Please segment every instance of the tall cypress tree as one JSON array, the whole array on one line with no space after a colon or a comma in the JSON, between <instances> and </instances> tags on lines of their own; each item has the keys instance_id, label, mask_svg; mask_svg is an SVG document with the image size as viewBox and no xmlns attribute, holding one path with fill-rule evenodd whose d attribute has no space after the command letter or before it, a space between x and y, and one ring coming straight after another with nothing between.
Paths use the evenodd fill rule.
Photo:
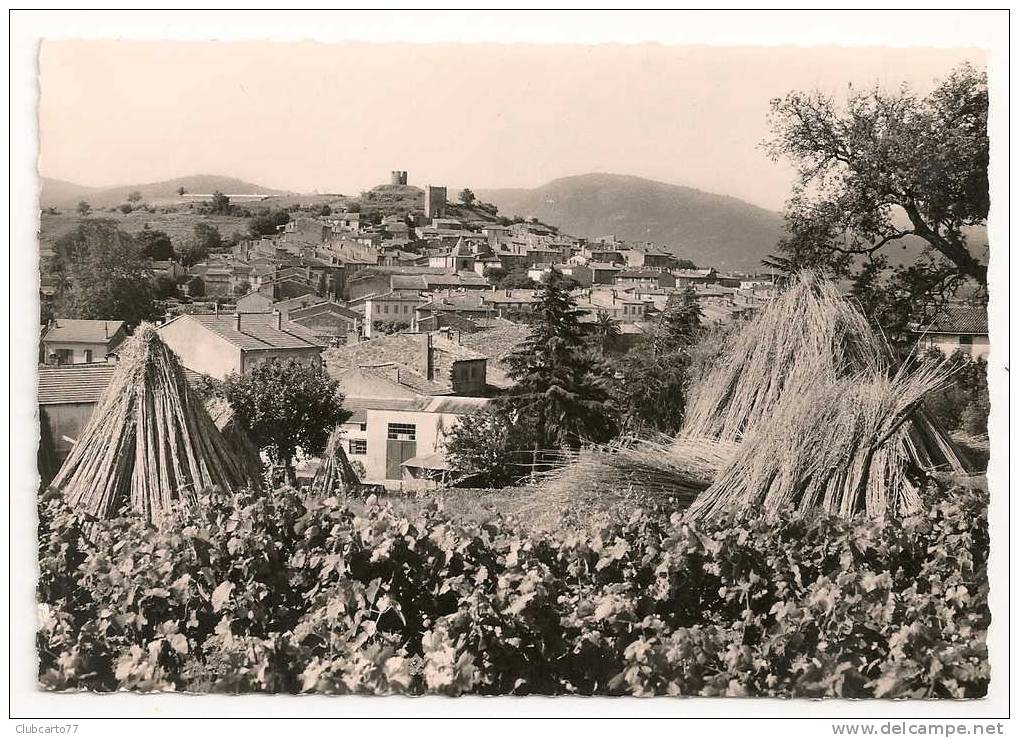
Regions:
<instances>
[{"instance_id":1,"label":"tall cypress tree","mask_svg":"<svg viewBox=\"0 0 1019 738\"><path fill-rule=\"evenodd\" d=\"M507 357L508 375L517 382L508 400L509 408L533 431L535 449L575 448L585 441L602 442L612 436L614 424L604 380L597 373L596 361L585 344L580 319L583 311L579 310L561 272L553 267L547 276L529 336L517 351Z\"/></svg>"}]
</instances>

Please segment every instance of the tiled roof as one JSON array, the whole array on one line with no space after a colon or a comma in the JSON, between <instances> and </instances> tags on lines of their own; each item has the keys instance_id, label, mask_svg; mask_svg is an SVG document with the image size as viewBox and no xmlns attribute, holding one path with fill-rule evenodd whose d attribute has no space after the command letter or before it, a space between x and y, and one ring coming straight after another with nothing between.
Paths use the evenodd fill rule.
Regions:
<instances>
[{"instance_id":1,"label":"tiled roof","mask_svg":"<svg viewBox=\"0 0 1019 738\"><path fill-rule=\"evenodd\" d=\"M443 295L436 295L428 302L418 306L417 310L426 313L431 310L441 311L448 310L458 310L490 312L494 309L485 303L480 294L469 294Z\"/></svg>"},{"instance_id":2,"label":"tiled roof","mask_svg":"<svg viewBox=\"0 0 1019 738\"><path fill-rule=\"evenodd\" d=\"M39 367L38 404L43 405L86 403L96 403L108 385L116 368L116 363L93 363L55 366L44 365ZM193 385L203 376L195 372L185 369L189 384Z\"/></svg>"},{"instance_id":3,"label":"tiled roof","mask_svg":"<svg viewBox=\"0 0 1019 738\"><path fill-rule=\"evenodd\" d=\"M325 352L324 358L327 369L332 376L337 377L350 370L355 369L374 371L395 381L398 372L399 378L398 383L422 394L446 394L452 389L448 377L428 379L418 371L423 364L425 334L396 334L330 349ZM449 354L454 361L483 360L486 356L469 348L432 333L432 344L433 350Z\"/></svg>"},{"instance_id":4,"label":"tiled roof","mask_svg":"<svg viewBox=\"0 0 1019 738\"><path fill-rule=\"evenodd\" d=\"M664 274L666 279L672 276L665 272L660 272L649 270L633 270L631 271L621 271L615 275L617 279L660 279Z\"/></svg>"},{"instance_id":5,"label":"tiled roof","mask_svg":"<svg viewBox=\"0 0 1019 738\"><path fill-rule=\"evenodd\" d=\"M384 293L375 293L364 295L353 300L348 301L348 305L356 304L363 305L366 300L393 302L406 302L421 303L426 300L416 293L398 292L389 291Z\"/></svg>"},{"instance_id":6,"label":"tiled roof","mask_svg":"<svg viewBox=\"0 0 1019 738\"><path fill-rule=\"evenodd\" d=\"M929 323L917 325L917 332L936 333L973 334L988 334L988 317L986 309L980 306L958 305L950 305L942 309Z\"/></svg>"},{"instance_id":7,"label":"tiled roof","mask_svg":"<svg viewBox=\"0 0 1019 738\"><path fill-rule=\"evenodd\" d=\"M406 364L391 362L353 367L346 367L330 364L327 358L327 367L330 375L339 381L341 390L346 398L345 405L349 402L359 402L392 401L394 396L380 387L378 380L414 393L415 397L408 397L403 393L396 393L395 399L399 401L413 400L423 402L422 398L447 393L452 390L450 384L430 380ZM380 405L373 409L382 409Z\"/></svg>"},{"instance_id":8,"label":"tiled roof","mask_svg":"<svg viewBox=\"0 0 1019 738\"><path fill-rule=\"evenodd\" d=\"M279 311L284 314L295 311L302 308L323 303L328 301L326 298L313 293L306 295L302 295L283 300L273 303L272 308Z\"/></svg>"},{"instance_id":9,"label":"tiled roof","mask_svg":"<svg viewBox=\"0 0 1019 738\"><path fill-rule=\"evenodd\" d=\"M423 275L393 275L390 281L390 285L393 290L424 290L428 287Z\"/></svg>"},{"instance_id":10,"label":"tiled roof","mask_svg":"<svg viewBox=\"0 0 1019 738\"><path fill-rule=\"evenodd\" d=\"M408 334L391 335L351 344L326 351L326 365L350 367L373 365L379 365L392 362L414 367L420 363L426 334ZM456 360L470 360L485 359L485 355L465 346L433 334L432 339L433 349L449 354Z\"/></svg>"},{"instance_id":11,"label":"tiled roof","mask_svg":"<svg viewBox=\"0 0 1019 738\"><path fill-rule=\"evenodd\" d=\"M80 403L96 403L106 388L115 369L115 364L98 363L94 364L56 366L39 366L38 401L40 405Z\"/></svg>"},{"instance_id":12,"label":"tiled roof","mask_svg":"<svg viewBox=\"0 0 1019 738\"><path fill-rule=\"evenodd\" d=\"M276 315L261 313L245 313L240 316L240 329L235 328L236 316L229 314L195 314L179 317L164 325L163 328L178 320L193 320L244 350L322 348L322 345L313 332L295 323L283 321L281 330L275 327Z\"/></svg>"},{"instance_id":13,"label":"tiled roof","mask_svg":"<svg viewBox=\"0 0 1019 738\"><path fill-rule=\"evenodd\" d=\"M464 273L456 274L428 275L423 278L429 287L451 287L469 284L480 286L488 286L489 284L485 278L472 274L468 277L464 276Z\"/></svg>"},{"instance_id":14,"label":"tiled roof","mask_svg":"<svg viewBox=\"0 0 1019 738\"><path fill-rule=\"evenodd\" d=\"M501 303L505 302L514 303L525 303L538 302L540 299L535 292L535 290L527 289L513 289L509 290L499 290L481 293L483 301L487 303Z\"/></svg>"},{"instance_id":15,"label":"tiled roof","mask_svg":"<svg viewBox=\"0 0 1019 738\"><path fill-rule=\"evenodd\" d=\"M353 275L349 281L355 281L362 279L384 274L405 275L440 274L447 271L443 268L437 267L415 266L371 266L370 273L362 272Z\"/></svg>"},{"instance_id":16,"label":"tiled roof","mask_svg":"<svg viewBox=\"0 0 1019 738\"><path fill-rule=\"evenodd\" d=\"M410 411L455 414L468 414L477 412L487 406L491 401L487 398L452 396L444 396L409 398L357 398L347 396L344 401L343 407L352 412L358 417L366 417L359 414L368 410L406 410ZM352 419L347 422L357 422Z\"/></svg>"},{"instance_id":17,"label":"tiled roof","mask_svg":"<svg viewBox=\"0 0 1019 738\"><path fill-rule=\"evenodd\" d=\"M123 321L117 320L88 320L56 318L46 331L43 337L43 341L81 343L104 343L113 338L124 325Z\"/></svg>"},{"instance_id":18,"label":"tiled roof","mask_svg":"<svg viewBox=\"0 0 1019 738\"><path fill-rule=\"evenodd\" d=\"M326 313L336 314L351 319L358 319L363 318L363 314L346 307L337 303L329 301L323 301L299 308L290 308L289 315L291 320L297 322L301 320Z\"/></svg>"},{"instance_id":19,"label":"tiled roof","mask_svg":"<svg viewBox=\"0 0 1019 738\"><path fill-rule=\"evenodd\" d=\"M497 327L461 336L462 345L485 355L488 359L486 373L486 383L496 387L511 387L514 382L506 375L507 367L503 362L506 357L518 350L523 342L531 333L531 328L523 324L505 323Z\"/></svg>"},{"instance_id":20,"label":"tiled roof","mask_svg":"<svg viewBox=\"0 0 1019 738\"><path fill-rule=\"evenodd\" d=\"M457 313L452 312L428 316L419 320L418 325L419 330L430 332L443 328L453 328L461 331L474 332L480 329L478 324L474 321Z\"/></svg>"}]
</instances>

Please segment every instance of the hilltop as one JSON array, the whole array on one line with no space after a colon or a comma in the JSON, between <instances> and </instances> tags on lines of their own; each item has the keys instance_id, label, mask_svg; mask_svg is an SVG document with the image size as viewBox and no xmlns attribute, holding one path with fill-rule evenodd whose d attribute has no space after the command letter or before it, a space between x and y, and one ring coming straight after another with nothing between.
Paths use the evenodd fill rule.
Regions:
<instances>
[{"instance_id":1,"label":"hilltop","mask_svg":"<svg viewBox=\"0 0 1019 738\"><path fill-rule=\"evenodd\" d=\"M70 208L76 206L80 200L86 200L95 208L113 207L125 202L130 192L139 191L145 202L162 204L182 202L182 198L177 193L182 186L188 193L207 194L218 191L230 194L259 194L281 196L290 194L284 191L264 187L235 178L213 175L193 175L152 183L103 187L92 187L45 177L40 177L40 207Z\"/></svg>"},{"instance_id":2,"label":"hilltop","mask_svg":"<svg viewBox=\"0 0 1019 738\"><path fill-rule=\"evenodd\" d=\"M612 234L624 240L655 242L682 258L723 269L748 270L759 268L761 259L773 252L783 229L781 215L731 197L632 176L609 174L588 174L558 179L535 189L477 190L478 201L496 204L499 216L535 218L571 234L593 238ZM264 200L236 200L236 204L248 209L330 206L336 212L356 205L362 212L385 216L422 210L424 190L411 186L380 185L358 195L326 194L299 194L270 189L232 177L196 175L153 183L98 188L42 177L41 207L62 210L57 215L44 214L41 237L44 246L75 226L74 208L80 200L87 200L95 210L122 222L122 227L133 232L145 226L166 230L175 241L189 235L196 221L213 219L191 211L192 203L177 193L182 186L188 193L264 194ZM468 207L455 201L457 190L451 189L447 215L469 221L495 221L496 214L477 205ZM123 215L110 210L125 202L132 191L139 191L145 203L157 209ZM248 230L245 218L224 215L216 224L224 236Z\"/></svg>"},{"instance_id":3,"label":"hilltop","mask_svg":"<svg viewBox=\"0 0 1019 738\"><path fill-rule=\"evenodd\" d=\"M565 232L591 238L610 235L626 240L654 242L681 258L726 269L755 269L760 267L761 259L772 253L782 233L782 216L739 199L633 176L595 173L562 178L533 189L476 190L478 198L498 206L500 215L532 217L559 227Z\"/></svg>"}]
</instances>

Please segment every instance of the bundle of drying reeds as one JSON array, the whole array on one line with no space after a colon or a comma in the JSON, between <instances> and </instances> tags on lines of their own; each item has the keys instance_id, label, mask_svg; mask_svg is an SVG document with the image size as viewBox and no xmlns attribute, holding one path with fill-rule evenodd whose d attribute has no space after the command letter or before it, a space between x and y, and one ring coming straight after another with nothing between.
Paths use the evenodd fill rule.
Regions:
<instances>
[{"instance_id":1,"label":"bundle of drying reeds","mask_svg":"<svg viewBox=\"0 0 1019 738\"><path fill-rule=\"evenodd\" d=\"M205 402L204 406L217 428L244 466L246 474L253 480L261 480L263 471L261 456L258 448L247 429L241 425L231 405L224 397L211 397Z\"/></svg>"},{"instance_id":2,"label":"bundle of drying reeds","mask_svg":"<svg viewBox=\"0 0 1019 738\"><path fill-rule=\"evenodd\" d=\"M932 362L914 369L903 368L892 377L864 375L814 385L776 405L769 419L748 429L730 463L723 468L712 485L696 498L686 515L691 520L791 509L802 512L817 510L849 517L861 509L876 517L915 510L921 501L915 476L921 469L909 449L910 430L905 426L920 399L945 381L952 368L945 362Z\"/></svg>"},{"instance_id":3,"label":"bundle of drying reeds","mask_svg":"<svg viewBox=\"0 0 1019 738\"><path fill-rule=\"evenodd\" d=\"M864 316L830 282L805 274L726 340L716 364L693 385L685 423L678 438L586 449L545 480L534 505L562 509L584 504L595 494L610 495L629 490L670 498L693 519L783 509L787 506L848 515L864 509L875 515L908 511L919 503L916 476L941 467L963 472L963 464L950 439L917 407L921 399L947 379L952 366L936 361L899 367L885 338L871 328Z\"/></svg>"},{"instance_id":4,"label":"bundle of drying reeds","mask_svg":"<svg viewBox=\"0 0 1019 738\"><path fill-rule=\"evenodd\" d=\"M344 448L344 436L342 428L338 426L331 432L321 462L312 481L312 490L319 493L329 494L335 491L349 494L357 491L361 486L360 480L347 458Z\"/></svg>"},{"instance_id":5,"label":"bundle of drying reeds","mask_svg":"<svg viewBox=\"0 0 1019 738\"><path fill-rule=\"evenodd\" d=\"M523 496L508 510L539 528L556 526L564 511L577 520L597 524L603 518L609 518L622 506L638 504L647 507L672 506L679 509L688 507L698 495L710 486L721 468L730 462L738 444L707 439L687 439L680 452L676 452L676 441L663 435L655 439L630 438L609 444L559 452L559 462L556 468L536 475L538 488Z\"/></svg>"},{"instance_id":6,"label":"bundle of drying reeds","mask_svg":"<svg viewBox=\"0 0 1019 738\"><path fill-rule=\"evenodd\" d=\"M751 321L729 337L716 365L691 388L689 405L681 436L736 441L760 425L770 423L781 405L791 402L803 406L801 398L846 379L865 381L892 376L898 364L885 337L872 328L863 314L828 281L805 272L780 296L763 308ZM910 445L915 461L923 468L948 468L959 473L966 468L950 438L916 407L909 417ZM934 371L937 376L943 376L945 366L917 371Z\"/></svg>"},{"instance_id":7,"label":"bundle of drying reeds","mask_svg":"<svg viewBox=\"0 0 1019 738\"><path fill-rule=\"evenodd\" d=\"M50 486L62 493L71 504L98 519L113 517L125 505L151 521L167 517L179 500L194 501L197 492L215 485L227 491L257 483L214 425L200 399L188 385L183 367L150 324L142 324L120 348L117 368L82 433Z\"/></svg>"},{"instance_id":8,"label":"bundle of drying reeds","mask_svg":"<svg viewBox=\"0 0 1019 738\"><path fill-rule=\"evenodd\" d=\"M746 430L769 418L779 402L844 377L858 375L862 372L883 373L892 365L891 352L885 339L871 328L865 317L844 298L833 283L804 274L784 294L767 305L741 329L728 337L716 364L692 389L682 434L739 441Z\"/></svg>"},{"instance_id":9,"label":"bundle of drying reeds","mask_svg":"<svg viewBox=\"0 0 1019 738\"><path fill-rule=\"evenodd\" d=\"M606 488L632 490L658 496L673 498L688 505L699 494L710 486L718 472L731 460L737 445L705 438L672 440L666 436L653 439L630 438L609 444L587 447L580 450L560 452L560 466L537 476L541 479L542 497L546 500L569 500L580 494L601 495Z\"/></svg>"}]
</instances>

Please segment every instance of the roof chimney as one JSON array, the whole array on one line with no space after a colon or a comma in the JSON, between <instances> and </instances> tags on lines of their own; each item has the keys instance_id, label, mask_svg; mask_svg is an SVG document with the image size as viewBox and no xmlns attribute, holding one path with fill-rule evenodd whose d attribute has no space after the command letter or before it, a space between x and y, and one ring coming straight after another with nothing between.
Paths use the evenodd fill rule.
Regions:
<instances>
[{"instance_id":1,"label":"roof chimney","mask_svg":"<svg viewBox=\"0 0 1019 738\"><path fill-rule=\"evenodd\" d=\"M234 329L239 332L241 329L241 315L238 311L233 314L234 324Z\"/></svg>"},{"instance_id":2,"label":"roof chimney","mask_svg":"<svg viewBox=\"0 0 1019 738\"><path fill-rule=\"evenodd\" d=\"M429 382L434 379L433 354L433 341L431 333L425 332L422 336L422 373Z\"/></svg>"},{"instance_id":3,"label":"roof chimney","mask_svg":"<svg viewBox=\"0 0 1019 738\"><path fill-rule=\"evenodd\" d=\"M274 327L278 330L282 330L282 313L278 310L274 310L273 313L274 323Z\"/></svg>"}]
</instances>

